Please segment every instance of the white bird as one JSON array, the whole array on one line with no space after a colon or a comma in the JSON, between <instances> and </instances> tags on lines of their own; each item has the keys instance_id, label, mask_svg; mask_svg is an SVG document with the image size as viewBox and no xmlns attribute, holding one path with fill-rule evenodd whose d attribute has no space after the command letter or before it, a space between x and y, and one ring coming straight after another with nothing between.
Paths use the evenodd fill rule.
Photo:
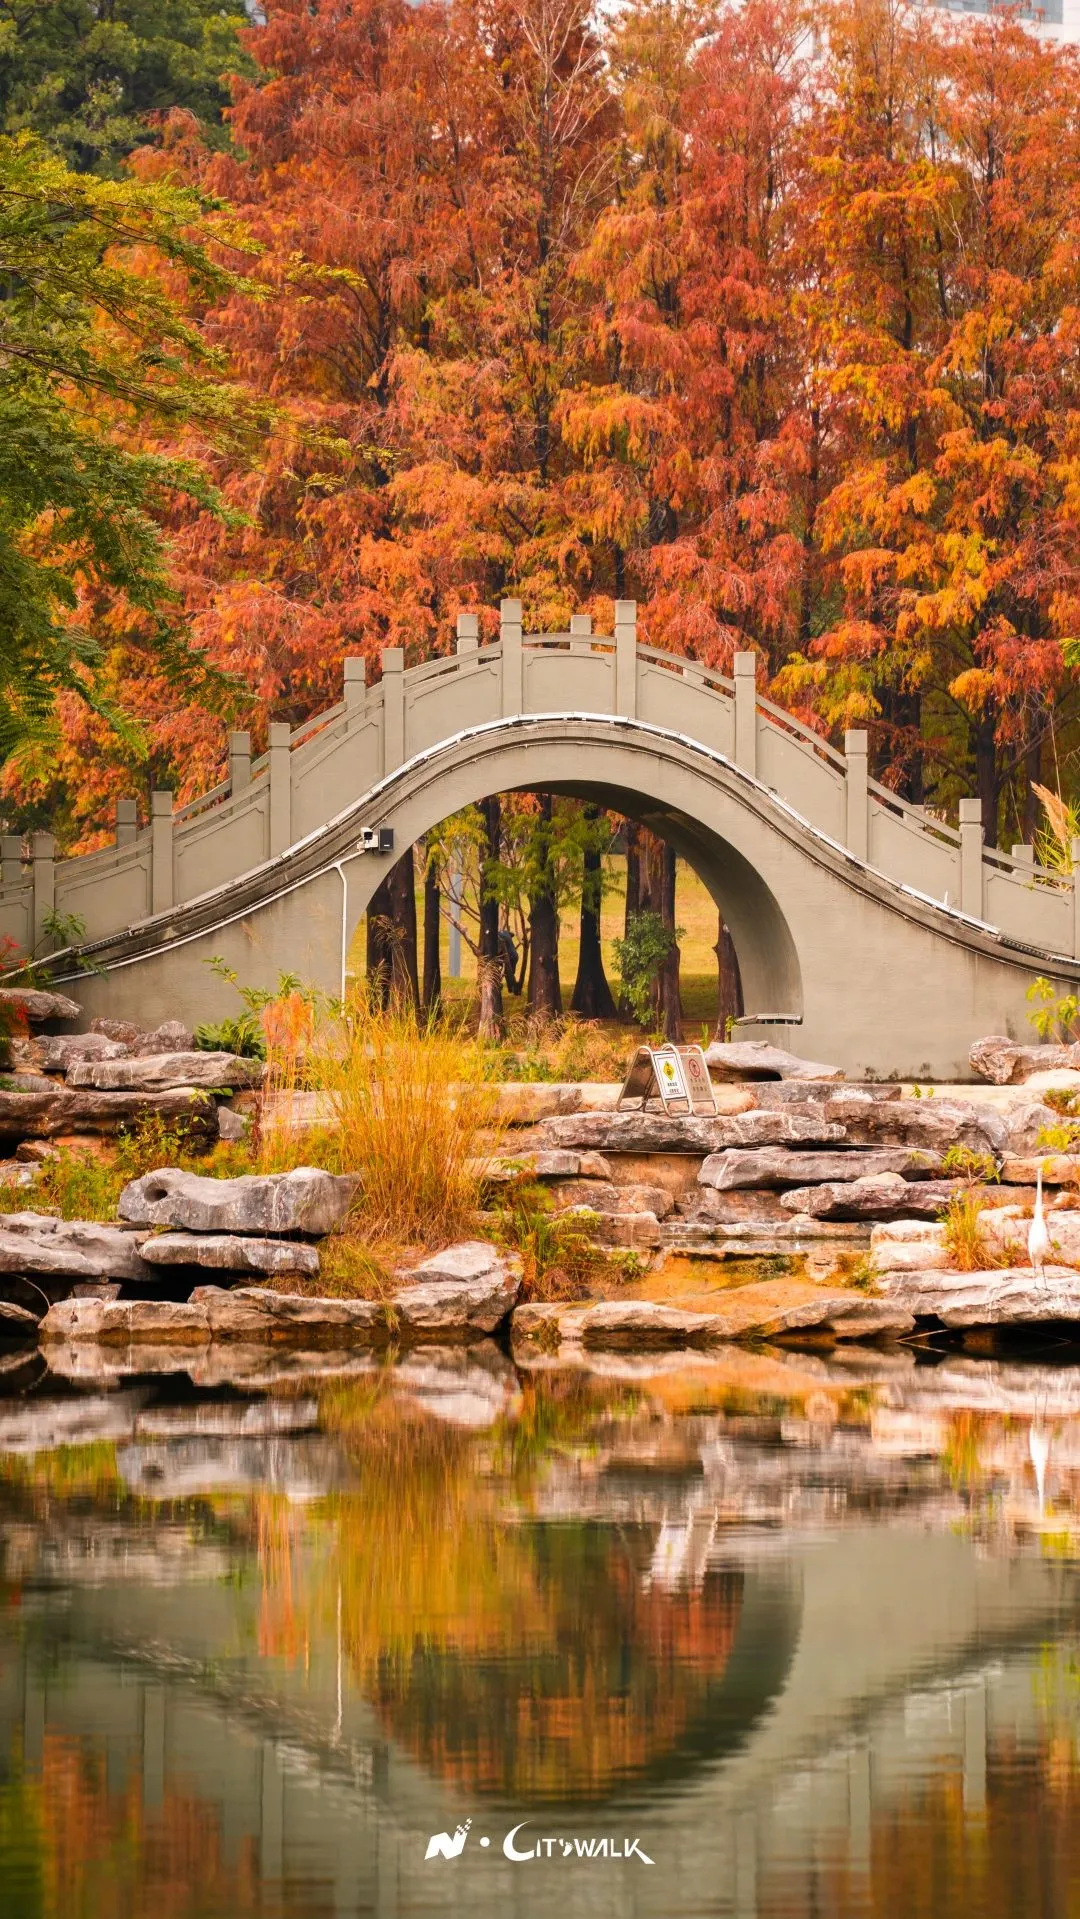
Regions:
<instances>
[{"instance_id":1,"label":"white bird","mask_svg":"<svg viewBox=\"0 0 1080 1919\"><path fill-rule=\"evenodd\" d=\"M1042 1197L1042 1170L1040 1161L1037 1167L1037 1186L1035 1207L1027 1242L1029 1259L1034 1273L1040 1284L1044 1284L1044 1261L1051 1248L1051 1243L1043 1212Z\"/></svg>"}]
</instances>

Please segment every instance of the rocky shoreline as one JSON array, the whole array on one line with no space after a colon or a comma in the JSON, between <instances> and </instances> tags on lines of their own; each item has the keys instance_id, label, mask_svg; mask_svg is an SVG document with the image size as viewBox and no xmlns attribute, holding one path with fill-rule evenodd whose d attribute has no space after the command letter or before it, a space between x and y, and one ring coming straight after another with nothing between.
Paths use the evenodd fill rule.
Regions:
<instances>
[{"instance_id":1,"label":"rocky shoreline","mask_svg":"<svg viewBox=\"0 0 1080 1919\"><path fill-rule=\"evenodd\" d=\"M18 1143L5 1171L31 1202L0 1217L0 1291L24 1281L36 1299L0 1298L0 1337L74 1349L90 1343L126 1350L248 1341L301 1347L406 1345L434 1337L468 1342L500 1334L522 1350L700 1348L730 1341L897 1341L916 1333L1080 1324L1080 1151L1047 1094L1080 1089L1078 1050L982 1039L971 1050L982 1085L920 1089L843 1082L834 1069L752 1044L710 1048L717 1117L673 1117L659 1110L614 1111L617 1088L535 1083L500 1088L506 1130L499 1149L473 1167L489 1196L524 1176L546 1188L554 1212L578 1216L595 1242L658 1260L675 1248L723 1257L837 1241L866 1252L858 1282L764 1279L684 1299L614 1298L563 1304L521 1299L521 1264L486 1240L471 1241L392 1275L384 1298L316 1298L321 1242L362 1199L354 1178L305 1167L286 1174L212 1178L166 1166L125 1187L114 1223L60 1219L32 1210L35 1172L76 1111L92 1135L115 1130L132 1111L196 1115L206 1138L244 1127L259 1095L260 1062L196 1049L191 1035L174 1022L149 1035L103 1020L90 1033L46 1034L24 1043L0 1094L0 1135ZM955 1201L977 1208L986 1261L953 1265L946 1220ZM1040 1168L1052 1242L1045 1274L1033 1275L1023 1248ZM39 993L35 1018L68 1018L57 996ZM317 1096L300 1094L301 1114L317 1120Z\"/></svg>"}]
</instances>

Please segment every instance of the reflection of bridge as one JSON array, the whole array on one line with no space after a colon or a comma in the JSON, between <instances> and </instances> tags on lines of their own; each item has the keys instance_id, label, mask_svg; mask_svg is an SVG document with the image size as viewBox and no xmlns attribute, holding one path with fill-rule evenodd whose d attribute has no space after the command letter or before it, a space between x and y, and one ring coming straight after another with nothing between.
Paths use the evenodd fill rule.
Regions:
<instances>
[{"instance_id":1,"label":"reflection of bridge","mask_svg":"<svg viewBox=\"0 0 1080 1919\"><path fill-rule=\"evenodd\" d=\"M784 1642L772 1700L753 1699L718 1756L700 1755L695 1773L629 1812L538 1815L542 1830L636 1830L664 1870L653 1878L632 1865L610 1868L606 1909L677 1918L704 1906L743 1918L783 1908L774 1897L779 1882L796 1910L810 1910L821 1858L834 1857L855 1874L869 1872L872 1830L899 1797L948 1768L962 1786L965 1815L978 1821L984 1810L988 1746L1000 1730L1019 1741L1039 1735L1039 1693L1032 1681L1032 1650L1080 1609L1075 1568L1033 1556L1002 1565L959 1536L926 1528L924 1502L945 1489L934 1470L923 1489L867 1459L865 1485L876 1480L890 1526L853 1514L829 1530L784 1526L768 1532L741 1529L721 1551L742 1568L745 1616L774 1620ZM556 1899L566 1919L597 1910L591 1878L542 1866L524 1888L501 1861L470 1847L451 1875L423 1871L427 1837L467 1816L497 1836L531 1809L494 1807L463 1785L454 1790L400 1751L357 1688L328 1619L305 1664L289 1665L255 1655L260 1581L248 1577L247 1548L232 1546L232 1577L194 1540L186 1557L166 1518L159 1577L147 1578L146 1553L159 1523L148 1515L131 1528L134 1579L114 1549L110 1577L70 1582L53 1598L47 1580L58 1559L47 1543L37 1573L26 1559L22 1646L12 1644L17 1618L9 1613L0 1645L0 1755L20 1744L34 1766L48 1734L72 1737L105 1754L115 1793L134 1770L148 1823L170 1791L191 1797L234 1859L252 1845L270 1909L279 1886L301 1888L284 1913L544 1913ZM622 1472L592 1482L593 1524L654 1523L697 1489L697 1479ZM797 1449L787 1462L789 1488L816 1498L822 1460ZM750 1497L774 1449L743 1446L740 1477ZM66 1519L70 1547L81 1523L90 1560L97 1556L95 1516ZM565 1524L557 1482L536 1525ZM718 1458L706 1474L718 1486L733 1465ZM575 1511L573 1482L561 1489ZM864 1470L852 1459L853 1486Z\"/></svg>"},{"instance_id":2,"label":"reflection of bridge","mask_svg":"<svg viewBox=\"0 0 1080 1919\"><path fill-rule=\"evenodd\" d=\"M595 637L583 618L567 634L524 636L519 602L503 602L500 641L480 647L475 615L460 619L457 653L405 671L401 649L385 651L381 681L366 687L362 660L346 660L344 702L296 731L272 726L268 754L252 763L247 734L233 734L228 782L175 812L169 793L155 793L149 827L137 829L133 802L120 803L115 847L54 865L48 835L36 835L27 867L18 842L4 841L0 928L26 946L42 936L50 909L81 917L102 976L67 979L89 1011L114 1005L117 983L132 1016L154 1018L162 1009L203 1018L224 992L198 962L222 951L246 979L269 981L285 966L338 991L349 937L393 856L357 850L363 829L391 826L397 854L452 812L493 792L540 787L586 796L651 824L701 873L733 931L749 1014L798 1023L803 1049L856 1069L955 1074L977 1032L1023 1029L1025 988L1033 968L1080 980L1080 920L1073 885L1034 865L1030 847L1009 856L983 847L976 802L964 801L956 831L869 779L866 734L849 732L844 756L755 692L755 655L737 654L733 680L637 643L634 604L618 603L613 637Z\"/></svg>"}]
</instances>

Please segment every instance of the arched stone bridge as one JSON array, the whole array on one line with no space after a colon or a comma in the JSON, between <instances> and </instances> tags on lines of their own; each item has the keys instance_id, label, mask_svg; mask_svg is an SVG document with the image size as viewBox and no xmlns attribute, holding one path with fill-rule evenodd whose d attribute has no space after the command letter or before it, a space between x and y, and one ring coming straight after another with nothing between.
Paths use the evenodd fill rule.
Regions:
<instances>
[{"instance_id":1,"label":"arched stone bridge","mask_svg":"<svg viewBox=\"0 0 1080 1919\"><path fill-rule=\"evenodd\" d=\"M80 916L87 928L81 953L99 970L79 971L74 954L58 956L53 974L87 1009L154 1021L171 1016L200 1020L235 1008L234 996L204 965L223 953L245 982L269 984L286 968L339 992L350 936L393 858L451 813L494 792L541 787L593 799L654 826L696 867L730 926L742 970L749 1036L775 1037L856 1073L949 1077L965 1072L969 1041L990 1030L1026 1034L1026 990L1035 972L1080 983L1080 898L1073 883L1035 865L1030 847L1003 854L983 846L977 802L962 801L959 831L932 818L868 778L866 734L849 731L844 756L755 692L753 653L736 654L733 679L638 643L634 603L618 602L613 636L593 635L588 619L573 619L568 634L524 635L519 602L503 601L499 641L481 647L476 616L461 616L456 654L405 671L401 649L384 651L381 681L367 687L362 660L345 660L345 700L295 731L273 725L268 754L252 763L247 735L232 735L229 780L180 810L156 792L148 829L136 828L134 802L119 802L115 847L55 863L49 835L2 842L0 932L40 952L50 913ZM364 829L392 827L395 854L361 851Z\"/></svg>"}]
</instances>

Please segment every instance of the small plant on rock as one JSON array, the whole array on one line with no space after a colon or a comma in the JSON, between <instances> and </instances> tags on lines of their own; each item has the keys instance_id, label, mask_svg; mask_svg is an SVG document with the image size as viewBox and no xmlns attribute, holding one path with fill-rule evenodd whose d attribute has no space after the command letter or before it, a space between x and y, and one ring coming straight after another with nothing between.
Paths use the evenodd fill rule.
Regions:
<instances>
[{"instance_id":1,"label":"small plant on rock","mask_svg":"<svg viewBox=\"0 0 1080 1919\"><path fill-rule=\"evenodd\" d=\"M1029 988L1026 997L1034 1009L1027 1017L1042 1041L1069 1043L1077 1038L1077 1030L1080 1019L1080 998L1074 993L1058 994L1052 982L1043 976L1038 976Z\"/></svg>"},{"instance_id":2,"label":"small plant on rock","mask_svg":"<svg viewBox=\"0 0 1080 1919\"><path fill-rule=\"evenodd\" d=\"M990 1154L978 1152L964 1145L954 1144L947 1149L942 1160L942 1171L947 1177L959 1179L969 1188L985 1184L998 1183L1000 1178L999 1170L996 1162Z\"/></svg>"},{"instance_id":3,"label":"small plant on rock","mask_svg":"<svg viewBox=\"0 0 1080 1919\"><path fill-rule=\"evenodd\" d=\"M1011 1262L1012 1248L999 1248L988 1245L980 1216L987 1207L986 1198L971 1187L953 1196L939 1215L944 1231L945 1249L953 1270L964 1272L982 1271L1007 1266Z\"/></svg>"},{"instance_id":4,"label":"small plant on rock","mask_svg":"<svg viewBox=\"0 0 1080 1919\"><path fill-rule=\"evenodd\" d=\"M624 1282L637 1276L642 1266L636 1256L602 1248L592 1238L598 1216L584 1210L559 1213L554 1210L550 1194L538 1183L523 1174L500 1191L496 1206L494 1236L501 1249L518 1254L522 1262L522 1298L543 1301L569 1301L587 1298L608 1281Z\"/></svg>"}]
</instances>

